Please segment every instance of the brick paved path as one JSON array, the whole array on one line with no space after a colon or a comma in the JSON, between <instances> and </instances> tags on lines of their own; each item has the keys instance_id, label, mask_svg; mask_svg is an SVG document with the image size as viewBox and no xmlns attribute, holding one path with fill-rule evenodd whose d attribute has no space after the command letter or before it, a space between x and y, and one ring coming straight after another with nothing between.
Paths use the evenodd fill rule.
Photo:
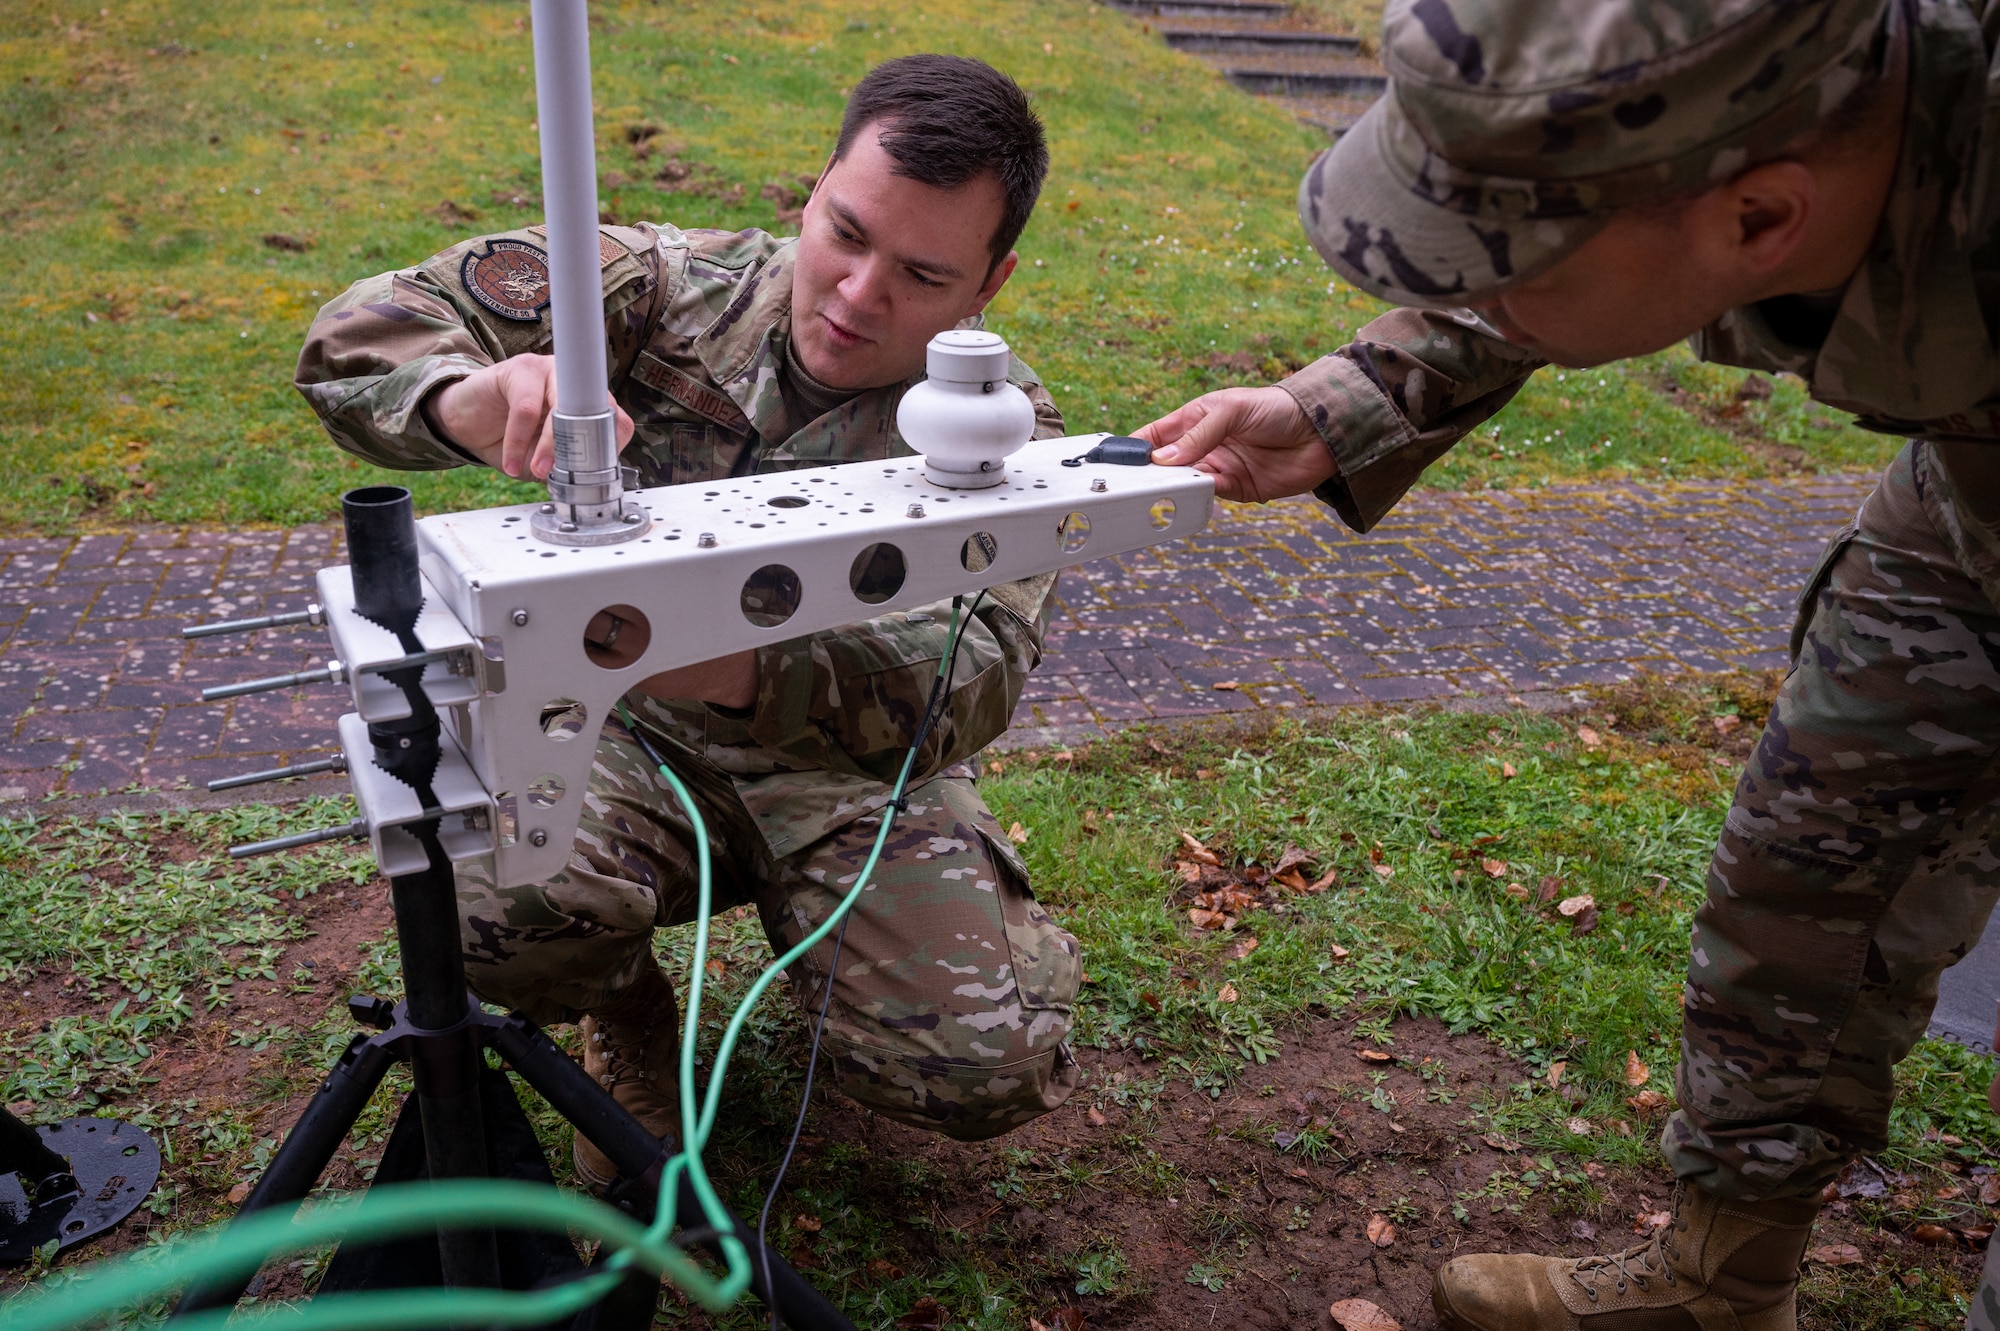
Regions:
<instances>
[{"instance_id":1,"label":"brick paved path","mask_svg":"<svg viewBox=\"0 0 2000 1331\"><path fill-rule=\"evenodd\" d=\"M1507 693L1615 679L1639 670L1780 665L1793 597L1827 535L1857 506L1873 479L1845 475L1780 483L1558 489L1520 494L1418 495L1370 535L1354 535L1312 501L1221 507L1211 529L1193 541L1065 573L1047 661L1032 681L1017 722L1023 738L1067 737L1123 722L1258 708ZM331 685L205 706L197 696L205 685L308 668L327 654L318 631L278 631L183 645L177 634L184 623L302 608L315 570L339 557L331 527L263 532L169 531L0 542L0 806L46 795L197 788L210 779L324 753L347 694ZM343 790L341 778L316 778L316 789Z\"/></svg>"}]
</instances>

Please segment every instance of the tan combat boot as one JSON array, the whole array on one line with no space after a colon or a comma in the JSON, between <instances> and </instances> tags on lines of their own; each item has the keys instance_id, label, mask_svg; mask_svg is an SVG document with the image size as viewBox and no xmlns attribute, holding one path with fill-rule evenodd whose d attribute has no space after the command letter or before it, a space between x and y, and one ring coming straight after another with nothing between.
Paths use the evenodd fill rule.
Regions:
<instances>
[{"instance_id":1,"label":"tan combat boot","mask_svg":"<svg viewBox=\"0 0 2000 1331\"><path fill-rule=\"evenodd\" d=\"M680 1124L677 1076L680 1020L672 984L655 962L632 984L579 1023L585 1070L656 1138L678 1133ZM602 1192L619 1172L609 1158L579 1132L573 1138L573 1160L579 1177L593 1189Z\"/></svg>"},{"instance_id":2,"label":"tan combat boot","mask_svg":"<svg viewBox=\"0 0 2000 1331\"><path fill-rule=\"evenodd\" d=\"M1647 1242L1613 1255L1566 1259L1525 1255L1475 1255L1453 1259L1437 1273L1432 1294L1435 1311L1449 1331L1789 1331L1796 1331L1795 1296L1801 1263L1819 1200L1785 1199L1754 1203L1727 1201L1684 1184L1676 1189L1671 1221Z\"/></svg>"}]
</instances>

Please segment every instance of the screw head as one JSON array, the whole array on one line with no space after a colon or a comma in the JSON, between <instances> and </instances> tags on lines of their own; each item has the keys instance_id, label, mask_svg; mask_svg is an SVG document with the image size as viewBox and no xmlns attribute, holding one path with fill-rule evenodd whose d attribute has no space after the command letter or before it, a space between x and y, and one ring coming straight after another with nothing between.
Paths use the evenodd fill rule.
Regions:
<instances>
[{"instance_id":1,"label":"screw head","mask_svg":"<svg viewBox=\"0 0 2000 1331\"><path fill-rule=\"evenodd\" d=\"M558 524L558 531L566 533L574 533L577 529L577 525L573 522L565 521Z\"/></svg>"},{"instance_id":2,"label":"screw head","mask_svg":"<svg viewBox=\"0 0 2000 1331\"><path fill-rule=\"evenodd\" d=\"M511 623L517 627L524 627L530 622L529 612L524 609L515 609L510 616Z\"/></svg>"},{"instance_id":3,"label":"screw head","mask_svg":"<svg viewBox=\"0 0 2000 1331\"><path fill-rule=\"evenodd\" d=\"M1092 480L1089 488L1092 493L1105 493L1108 489L1108 483L1102 478L1097 478Z\"/></svg>"},{"instance_id":4,"label":"screw head","mask_svg":"<svg viewBox=\"0 0 2000 1331\"><path fill-rule=\"evenodd\" d=\"M911 503L906 511L906 516L913 519L919 519L926 516L924 506L920 503Z\"/></svg>"},{"instance_id":5,"label":"screw head","mask_svg":"<svg viewBox=\"0 0 2000 1331\"><path fill-rule=\"evenodd\" d=\"M622 519L626 524L636 525L644 520L642 514L636 510L628 510L623 514Z\"/></svg>"},{"instance_id":6,"label":"screw head","mask_svg":"<svg viewBox=\"0 0 2000 1331\"><path fill-rule=\"evenodd\" d=\"M556 511L556 505L552 502L548 502L541 505L539 511L544 514L554 514Z\"/></svg>"},{"instance_id":7,"label":"screw head","mask_svg":"<svg viewBox=\"0 0 2000 1331\"><path fill-rule=\"evenodd\" d=\"M532 845L539 848L546 845L548 838L547 832L539 828L530 832L528 839Z\"/></svg>"},{"instance_id":8,"label":"screw head","mask_svg":"<svg viewBox=\"0 0 2000 1331\"><path fill-rule=\"evenodd\" d=\"M717 538L713 533L703 532L698 535L697 542L698 548L714 548L717 544Z\"/></svg>"}]
</instances>

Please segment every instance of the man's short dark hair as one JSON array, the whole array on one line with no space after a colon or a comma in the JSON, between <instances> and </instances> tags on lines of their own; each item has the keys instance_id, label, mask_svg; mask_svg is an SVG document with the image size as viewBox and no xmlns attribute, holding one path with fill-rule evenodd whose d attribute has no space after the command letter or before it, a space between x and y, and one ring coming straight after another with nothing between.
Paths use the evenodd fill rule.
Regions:
<instances>
[{"instance_id":1,"label":"man's short dark hair","mask_svg":"<svg viewBox=\"0 0 2000 1331\"><path fill-rule=\"evenodd\" d=\"M1034 207L1049 164L1043 127L1020 87L1010 78L980 60L939 54L916 54L886 61L869 72L849 95L833 159L839 161L865 126L882 124L877 141L896 163L895 173L937 188L954 189L989 171L1002 186L1003 216L989 244L994 265L1014 247Z\"/></svg>"}]
</instances>

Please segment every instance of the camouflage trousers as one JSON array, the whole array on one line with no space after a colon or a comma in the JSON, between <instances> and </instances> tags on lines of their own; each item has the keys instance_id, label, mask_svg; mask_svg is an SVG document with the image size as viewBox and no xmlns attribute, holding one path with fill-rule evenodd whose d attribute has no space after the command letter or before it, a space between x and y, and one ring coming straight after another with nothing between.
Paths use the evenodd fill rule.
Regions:
<instances>
[{"instance_id":1,"label":"camouflage trousers","mask_svg":"<svg viewBox=\"0 0 2000 1331\"><path fill-rule=\"evenodd\" d=\"M1041 911L1003 834L969 779L941 777L914 789L845 928L823 1040L841 1090L857 1102L898 1121L971 1140L1002 1134L1060 1106L1079 1083L1079 1070L1065 1041L1081 973L1077 942ZM631 985L654 960L653 931L694 920L698 902L693 828L669 789L631 736L614 720L599 739L585 810L568 867L544 884L500 889L483 875L460 873L458 892L468 977L476 993L545 1024L577 1019ZM862 817L796 854L775 858L724 773L702 761L674 762L702 811L713 869L713 909L754 903L773 949L789 949L824 920L851 889L880 831L879 815ZM816 1016L835 944L831 934L790 971L790 990Z\"/></svg>"},{"instance_id":2,"label":"camouflage trousers","mask_svg":"<svg viewBox=\"0 0 2000 1331\"><path fill-rule=\"evenodd\" d=\"M2000 812L2000 524L2000 453L1919 443L1904 448L1849 528L1836 537L1801 599L1790 671L1734 796L1692 932L1676 1111L1666 1126L1662 1145L1677 1176L1724 1197L1753 1199L1816 1194L1852 1156L1884 1148L1894 1092L1893 1069L1926 1030L1941 973L1977 941L2000 892L2000 861L1991 844Z\"/></svg>"}]
</instances>

